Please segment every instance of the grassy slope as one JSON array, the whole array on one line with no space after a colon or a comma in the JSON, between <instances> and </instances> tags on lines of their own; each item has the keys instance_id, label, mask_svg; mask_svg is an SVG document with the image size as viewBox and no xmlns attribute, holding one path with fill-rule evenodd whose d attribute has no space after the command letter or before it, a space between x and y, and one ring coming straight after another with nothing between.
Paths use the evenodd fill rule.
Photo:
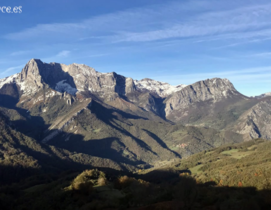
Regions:
<instances>
[{"instance_id":1,"label":"grassy slope","mask_svg":"<svg viewBox=\"0 0 271 210\"><path fill-rule=\"evenodd\" d=\"M271 184L271 142L262 140L256 140L227 146L223 146L218 148L196 154L182 160L178 163L174 163L169 167L175 170L186 170L199 181L203 182L214 181L222 186L236 186L240 185L245 186L253 186L262 189L268 188Z\"/></svg>"},{"instance_id":2,"label":"grassy slope","mask_svg":"<svg viewBox=\"0 0 271 210\"><path fill-rule=\"evenodd\" d=\"M270 187L262 191L258 191L252 187L225 187L220 184L214 187L210 187L208 183L202 184L197 182L192 177L184 175L180 176L177 171L154 171L139 177L135 174L130 176L118 176L95 170L88 170L81 173L75 172L63 174L54 177L50 176L44 177L33 177L24 182L8 187L0 187L0 201L1 209L45 209L78 209L83 210L90 209L94 210L107 209L115 210L120 209L141 210L154 209L158 210L165 209L169 210L180 209L238 209L250 210L261 209L270 209L271 205L270 195L271 195ZM159 176L163 177L159 182L155 182Z\"/></svg>"}]
</instances>

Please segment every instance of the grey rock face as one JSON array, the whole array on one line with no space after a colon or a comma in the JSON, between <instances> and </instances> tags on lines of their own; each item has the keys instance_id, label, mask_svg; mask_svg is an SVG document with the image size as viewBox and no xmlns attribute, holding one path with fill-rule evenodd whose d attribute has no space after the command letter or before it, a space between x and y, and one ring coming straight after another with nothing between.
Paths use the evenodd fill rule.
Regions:
<instances>
[{"instance_id":1,"label":"grey rock face","mask_svg":"<svg viewBox=\"0 0 271 210\"><path fill-rule=\"evenodd\" d=\"M246 134L248 138L253 139L258 138L271 139L271 128L270 130L271 124L271 103L270 99L265 101L261 101L246 112L239 118L235 126L235 131L238 133L242 134Z\"/></svg>"},{"instance_id":2,"label":"grey rock face","mask_svg":"<svg viewBox=\"0 0 271 210\"><path fill-rule=\"evenodd\" d=\"M213 78L215 79L210 79L198 82L183 88L183 89L173 94L166 99L165 106L165 112L166 116L177 110L181 110L189 107L191 104L204 101L212 100L213 103L221 101L222 99L229 98L233 97L237 95L246 98L237 91L229 80L225 79Z\"/></svg>"},{"instance_id":3,"label":"grey rock face","mask_svg":"<svg viewBox=\"0 0 271 210\"><path fill-rule=\"evenodd\" d=\"M91 94L99 96L106 102L112 102L114 107L114 102L120 95L124 96L123 100L138 108L176 122L188 123L203 123L200 118L209 120L209 124L213 124L220 120L219 115L223 112L216 107L221 107L226 108L233 103L238 103L241 99L243 104L250 99L244 96L237 91L229 80L216 78L197 82L191 85L187 86L182 85L178 86L172 86L166 83L159 82L151 79L144 79L139 81L119 75L115 73L101 73L90 67L82 64L73 64L69 65L54 63L45 63L37 59L32 59L26 64L21 73L4 79L0 79L0 88L12 83L21 91L23 95L20 99L20 103L27 101L29 107L33 107L42 102L42 100L44 104L48 97L56 95L61 95L67 105L71 105L80 98L86 98L91 97ZM269 138L268 129L264 130L264 126L259 126L261 118L258 118L251 113L242 118L238 123L247 122L247 116L249 115L253 122L249 127L240 124L238 128L238 133L250 133L251 137L265 136ZM232 109L234 113L228 121L221 125L218 129L226 127L227 123L237 119L245 110L249 109L257 103L257 102L240 111ZM263 114L268 112L268 105L265 109L261 103L258 108L254 107L256 111L264 109ZM226 110L222 117L228 116ZM32 96L40 91L40 95ZM52 89L57 91L51 91ZM41 92L44 92L42 96Z\"/></svg>"},{"instance_id":4,"label":"grey rock face","mask_svg":"<svg viewBox=\"0 0 271 210\"><path fill-rule=\"evenodd\" d=\"M99 92L108 93L117 93L121 95L124 95L131 92L135 90L134 83L132 79L119 75L114 72L110 73L103 73L97 72L92 68L85 65L77 64L71 64L73 65L66 66L68 72L70 76L74 78L74 82L76 87L79 91L89 91L95 93Z\"/></svg>"},{"instance_id":5,"label":"grey rock face","mask_svg":"<svg viewBox=\"0 0 271 210\"><path fill-rule=\"evenodd\" d=\"M133 79L124 77L113 72L111 73L103 73L97 72L92 68L85 65L79 64L73 64L69 65L54 63L50 63L48 64L36 59L31 59L24 68L19 76L19 81L22 87L23 91L30 94L35 92L39 89L44 87L44 85L48 85L52 88L58 91L63 92L67 92L74 95L79 91L89 91L95 93L99 92L108 93L117 93L123 95L134 91L135 87Z\"/></svg>"},{"instance_id":6,"label":"grey rock face","mask_svg":"<svg viewBox=\"0 0 271 210\"><path fill-rule=\"evenodd\" d=\"M141 94L139 97L139 106L143 108L144 108L144 110L156 112L157 114L158 109L157 105L153 96L149 93L144 93L146 94Z\"/></svg>"},{"instance_id":7,"label":"grey rock face","mask_svg":"<svg viewBox=\"0 0 271 210\"><path fill-rule=\"evenodd\" d=\"M40 70L38 64L36 60L33 59L29 61L23 69L19 77L20 77L20 82L23 83L27 83L28 88L31 92L43 87L44 84L43 83L42 77L40 73Z\"/></svg>"},{"instance_id":8,"label":"grey rock face","mask_svg":"<svg viewBox=\"0 0 271 210\"><path fill-rule=\"evenodd\" d=\"M101 73L88 66L80 64L67 65L54 63L44 63L39 60L31 59L20 74L0 80L0 94L8 96L0 98L3 107L18 108L18 113L13 113L9 108L4 109L15 119L25 119L28 124L23 131L38 138L45 143L52 143L67 149L100 157L110 154L110 158L117 161L126 159L136 164L144 162L150 164L160 164L160 161L169 160L176 157L176 150L181 156L208 149L229 142L241 142L245 135L254 138L262 137L271 140L271 133L269 129L271 124L271 102L266 99L261 100L248 98L239 93L227 79L220 79L216 78L198 82L188 86L174 86L149 79L138 81L113 73ZM10 95L15 96L12 104L7 104L5 99L10 99ZM229 125L234 128L235 133L227 131ZM168 120L181 123L186 125L176 125ZM237 125L233 123L239 118ZM197 128L190 125L195 125L202 128Z\"/></svg>"},{"instance_id":9,"label":"grey rock face","mask_svg":"<svg viewBox=\"0 0 271 210\"><path fill-rule=\"evenodd\" d=\"M71 94L64 92L60 97L60 99L62 99L66 100L67 105L71 105L75 100L76 102L76 98L71 95Z\"/></svg>"},{"instance_id":10,"label":"grey rock face","mask_svg":"<svg viewBox=\"0 0 271 210\"><path fill-rule=\"evenodd\" d=\"M38 90L47 86L52 87L50 88L55 89L57 83L61 81L65 81L73 88L75 88L75 85L71 76L63 70L62 65L57 63L49 63L51 64L43 63L41 60L37 59L31 59L26 65L21 72L17 81L25 94L33 94L38 91Z\"/></svg>"},{"instance_id":11,"label":"grey rock face","mask_svg":"<svg viewBox=\"0 0 271 210\"><path fill-rule=\"evenodd\" d=\"M267 92L269 93L265 93L258 96L253 97L259 99L260 99L268 97L271 97L271 92Z\"/></svg>"},{"instance_id":12,"label":"grey rock face","mask_svg":"<svg viewBox=\"0 0 271 210\"><path fill-rule=\"evenodd\" d=\"M125 92L126 94L134 92L136 89L134 82L135 81L131 78L126 78L125 85Z\"/></svg>"}]
</instances>

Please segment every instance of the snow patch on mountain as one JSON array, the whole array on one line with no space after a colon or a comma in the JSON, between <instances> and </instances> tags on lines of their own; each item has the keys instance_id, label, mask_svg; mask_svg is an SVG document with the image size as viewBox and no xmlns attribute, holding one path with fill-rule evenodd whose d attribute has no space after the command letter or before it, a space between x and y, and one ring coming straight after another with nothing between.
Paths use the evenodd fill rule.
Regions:
<instances>
[{"instance_id":1,"label":"snow patch on mountain","mask_svg":"<svg viewBox=\"0 0 271 210\"><path fill-rule=\"evenodd\" d=\"M56 83L55 90L61 92L61 93L66 92L72 95L75 95L78 90L75 88L71 87L71 85L67 83L66 82L65 84L66 80L61 80L63 81L58 81L60 82Z\"/></svg>"},{"instance_id":2,"label":"snow patch on mountain","mask_svg":"<svg viewBox=\"0 0 271 210\"><path fill-rule=\"evenodd\" d=\"M143 91L145 90L155 93L161 97L166 97L171 94L180 90L187 86L187 85L180 84L182 85L173 86L167 83L163 82L156 81L151 79L143 79L139 81L135 79L134 83L135 85L138 90Z\"/></svg>"},{"instance_id":3,"label":"snow patch on mountain","mask_svg":"<svg viewBox=\"0 0 271 210\"><path fill-rule=\"evenodd\" d=\"M0 89L6 84L8 84L16 82L17 79L19 75L19 73L16 74L2 79L0 79Z\"/></svg>"},{"instance_id":4,"label":"snow patch on mountain","mask_svg":"<svg viewBox=\"0 0 271 210\"><path fill-rule=\"evenodd\" d=\"M258 96L254 96L254 98L260 99L271 96L271 92L267 92L269 93L265 93Z\"/></svg>"}]
</instances>

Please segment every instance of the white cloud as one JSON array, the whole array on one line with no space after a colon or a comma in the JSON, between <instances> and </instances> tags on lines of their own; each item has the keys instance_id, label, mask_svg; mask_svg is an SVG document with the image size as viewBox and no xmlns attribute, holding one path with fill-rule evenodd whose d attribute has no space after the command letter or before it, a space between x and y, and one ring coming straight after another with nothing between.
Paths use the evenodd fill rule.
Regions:
<instances>
[{"instance_id":1,"label":"white cloud","mask_svg":"<svg viewBox=\"0 0 271 210\"><path fill-rule=\"evenodd\" d=\"M263 52L259 53L254 53L242 56L245 57L250 57L265 58L271 58L271 52Z\"/></svg>"},{"instance_id":2,"label":"white cloud","mask_svg":"<svg viewBox=\"0 0 271 210\"><path fill-rule=\"evenodd\" d=\"M64 50L60 52L55 56L60 57L68 57L70 55L71 51L65 50Z\"/></svg>"},{"instance_id":3,"label":"white cloud","mask_svg":"<svg viewBox=\"0 0 271 210\"><path fill-rule=\"evenodd\" d=\"M75 23L63 23L41 24L16 33L12 33L5 36L5 38L13 40L22 40L40 37L52 38L56 40L61 39L74 39L82 41L95 38L106 41L115 42L143 42L161 40L173 38L201 38L202 41L225 39L248 39L260 37L267 37L271 35L271 30L265 28L271 27L271 4L265 1L261 4L253 4L253 2L246 2L242 1L228 2L223 4L217 1L204 1L199 1L178 2L162 4L146 8L139 8L97 16Z\"/></svg>"},{"instance_id":4,"label":"white cloud","mask_svg":"<svg viewBox=\"0 0 271 210\"><path fill-rule=\"evenodd\" d=\"M240 39L267 36L271 36L271 30L263 28L271 25L270 19L271 17L271 4L266 4L264 5L260 5L245 7L224 11L208 12L201 15L196 15L185 21L180 21L176 24L171 27L166 27L162 29L156 30L152 30L141 32L127 32L122 34L122 39L119 41L133 41L137 42L144 41L152 41L164 39L175 38L184 38L205 37L205 36L209 39Z\"/></svg>"},{"instance_id":5,"label":"white cloud","mask_svg":"<svg viewBox=\"0 0 271 210\"><path fill-rule=\"evenodd\" d=\"M263 66L265 67L260 67L244 69L239 69L226 71L212 72L201 73L185 74L178 74L167 76L168 75L154 77L153 79L161 81L167 82L174 85L183 84L191 84L198 81L202 80L209 79L216 77L221 78L226 78L233 82L239 83L240 84L249 83L253 84L254 83L258 83L270 81L271 75L271 66Z\"/></svg>"},{"instance_id":6,"label":"white cloud","mask_svg":"<svg viewBox=\"0 0 271 210\"><path fill-rule=\"evenodd\" d=\"M16 56L25 54L31 52L29 51L16 51L10 54L12 56Z\"/></svg>"},{"instance_id":7,"label":"white cloud","mask_svg":"<svg viewBox=\"0 0 271 210\"><path fill-rule=\"evenodd\" d=\"M7 38L5 39L16 40L20 40L31 39L31 38L57 35L61 37L63 34L67 34L70 31L71 34L78 30L83 29L85 26L81 24L76 24L68 23L64 24L54 23L52 24L38 24L37 26L30 28L28 28L19 32L9 34L3 37Z\"/></svg>"},{"instance_id":8,"label":"white cloud","mask_svg":"<svg viewBox=\"0 0 271 210\"><path fill-rule=\"evenodd\" d=\"M102 54L96 54L88 55L85 57L101 57L109 55L109 53L100 53Z\"/></svg>"},{"instance_id":9,"label":"white cloud","mask_svg":"<svg viewBox=\"0 0 271 210\"><path fill-rule=\"evenodd\" d=\"M21 69L25 66L23 65L18 66L10 67L6 69L3 71L1 71L0 75L8 74L6 73L16 70Z\"/></svg>"}]
</instances>

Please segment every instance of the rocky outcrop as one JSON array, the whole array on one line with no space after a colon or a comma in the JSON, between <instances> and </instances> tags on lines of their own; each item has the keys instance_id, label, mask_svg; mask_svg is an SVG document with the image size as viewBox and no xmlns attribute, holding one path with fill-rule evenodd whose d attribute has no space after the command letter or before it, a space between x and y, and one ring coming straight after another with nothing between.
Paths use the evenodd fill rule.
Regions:
<instances>
[{"instance_id":1,"label":"rocky outcrop","mask_svg":"<svg viewBox=\"0 0 271 210\"><path fill-rule=\"evenodd\" d=\"M71 64L73 65L66 66L67 72L74 78L74 82L76 87L79 91L89 91L93 93L117 93L120 95L126 95L126 94L134 91L135 87L133 79L129 78L127 78L114 72L110 73L101 73L96 71L92 68L85 65L77 64Z\"/></svg>"},{"instance_id":2,"label":"rocky outcrop","mask_svg":"<svg viewBox=\"0 0 271 210\"><path fill-rule=\"evenodd\" d=\"M45 63L38 59L31 59L26 65L23 69L21 73L19 75L19 79L18 77L17 82L24 93L30 95L34 94L39 90L47 86L53 89L58 85L56 84L62 81L66 81L69 87L74 88L75 88L75 83L74 85L73 79L67 72L63 71L63 66L62 64L54 63L48 63L50 64ZM71 92L72 95L75 92Z\"/></svg>"},{"instance_id":3,"label":"rocky outcrop","mask_svg":"<svg viewBox=\"0 0 271 210\"><path fill-rule=\"evenodd\" d=\"M269 93L265 93L258 96L253 97L259 99L260 99L268 97L271 97L271 92L267 92Z\"/></svg>"},{"instance_id":4,"label":"rocky outcrop","mask_svg":"<svg viewBox=\"0 0 271 210\"><path fill-rule=\"evenodd\" d=\"M66 92L64 92L60 97L60 99L62 99L66 100L67 105L71 105L75 100L76 102L76 98L70 94Z\"/></svg>"},{"instance_id":5,"label":"rocky outcrop","mask_svg":"<svg viewBox=\"0 0 271 210\"><path fill-rule=\"evenodd\" d=\"M262 101L257 104L247 111L238 119L234 128L234 129L237 133L244 134L250 139L261 138L267 139L271 140L271 129L270 131L271 123L271 101L269 98L268 100Z\"/></svg>"},{"instance_id":6,"label":"rocky outcrop","mask_svg":"<svg viewBox=\"0 0 271 210\"><path fill-rule=\"evenodd\" d=\"M16 81L19 85L24 93L30 95L45 87L46 85L62 93L66 92L72 95L76 95L77 92L81 92L88 91L92 93L98 93L101 95L113 93L116 93L120 95L125 95L132 92L136 89L134 82L132 78L127 78L118 74L114 72L110 73L101 73L96 71L92 68L82 64L73 64L69 65L54 63L44 63L40 60L36 59L31 59L26 65L23 69L21 73L17 75L15 79L9 79L1 80L3 84L11 81L12 80Z\"/></svg>"},{"instance_id":7,"label":"rocky outcrop","mask_svg":"<svg viewBox=\"0 0 271 210\"><path fill-rule=\"evenodd\" d=\"M215 78L213 79L209 79L195 83L191 85L185 87L181 90L173 94L166 99L165 104L165 115L168 116L175 111L181 111L196 103L201 102L211 101L213 103L219 102L223 99L230 98L237 96L243 98L247 98L240 94L234 87L230 81L226 79Z\"/></svg>"},{"instance_id":8,"label":"rocky outcrop","mask_svg":"<svg viewBox=\"0 0 271 210\"><path fill-rule=\"evenodd\" d=\"M131 78L126 78L125 85L125 94L128 94L134 92L136 89L136 87L133 79Z\"/></svg>"},{"instance_id":9,"label":"rocky outcrop","mask_svg":"<svg viewBox=\"0 0 271 210\"><path fill-rule=\"evenodd\" d=\"M43 84L43 79L41 73L42 69L41 68L41 61L39 60L31 59L26 65L23 69L20 75L20 82L23 83L27 83L27 89L30 90L35 91L43 87L44 83ZM24 87L23 89L25 89Z\"/></svg>"}]
</instances>

